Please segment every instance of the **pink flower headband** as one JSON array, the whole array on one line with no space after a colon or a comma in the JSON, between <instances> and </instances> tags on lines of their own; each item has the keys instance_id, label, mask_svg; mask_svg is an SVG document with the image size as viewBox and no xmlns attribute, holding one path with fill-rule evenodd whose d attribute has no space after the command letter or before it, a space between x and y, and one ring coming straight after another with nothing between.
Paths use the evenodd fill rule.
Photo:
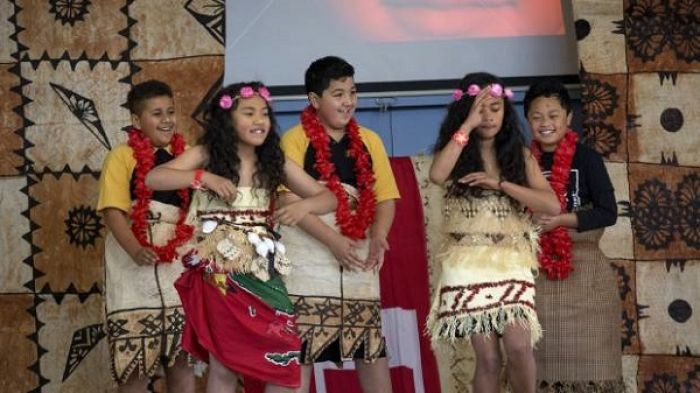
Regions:
<instances>
[{"instance_id":1,"label":"pink flower headband","mask_svg":"<svg viewBox=\"0 0 700 393\"><path fill-rule=\"evenodd\" d=\"M490 90L490 95L495 98L504 97L511 99L513 98L513 93L511 89L507 88L504 89L500 84L493 84L486 87ZM468 85L468 87L466 92L459 89L454 90L453 95L452 94L454 100L457 101L461 99L465 93L472 97L476 96L482 90L479 86L475 84Z\"/></svg>"},{"instance_id":2,"label":"pink flower headband","mask_svg":"<svg viewBox=\"0 0 700 393\"><path fill-rule=\"evenodd\" d=\"M222 95L219 101L219 106L223 109L230 109L232 106L234 101L239 98L250 98L254 96L256 92L251 86L243 86L240 90L238 95L232 97L228 94ZM257 89L257 95L258 95L262 98L268 103L272 101L271 95L269 91L266 87L262 86Z\"/></svg>"}]
</instances>

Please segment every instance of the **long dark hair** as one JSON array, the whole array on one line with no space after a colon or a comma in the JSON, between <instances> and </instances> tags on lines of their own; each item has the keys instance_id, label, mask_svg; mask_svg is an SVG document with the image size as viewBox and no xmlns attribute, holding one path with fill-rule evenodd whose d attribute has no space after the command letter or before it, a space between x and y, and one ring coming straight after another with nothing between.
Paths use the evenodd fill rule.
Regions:
<instances>
[{"instance_id":1,"label":"long dark hair","mask_svg":"<svg viewBox=\"0 0 700 393\"><path fill-rule=\"evenodd\" d=\"M259 94L259 89L266 87L260 82L256 81L229 85L223 88L212 98L204 115L205 125L205 132L199 142L207 149L209 156L209 163L207 169L213 173L231 179L235 185L239 183L240 158L237 153L238 137L232 121L232 112L237 108L240 101L237 97L243 87L249 87ZM255 148L257 157L256 170L253 178L255 186L269 191L271 196L285 180L284 171L284 155L279 145L280 140L277 123L269 102L267 102L271 128L263 144ZM222 96L229 96L233 101L230 108L223 108L220 103Z\"/></svg>"},{"instance_id":2,"label":"long dark hair","mask_svg":"<svg viewBox=\"0 0 700 393\"><path fill-rule=\"evenodd\" d=\"M504 116L501 128L495 137L494 144L496 156L502 179L518 184L523 185L527 184L525 169L524 143L515 109L508 98L504 98ZM470 186L456 182L460 178L470 173L484 170L484 165L479 148L481 138L477 132L471 132L468 143L463 150L448 178L452 181L448 188L448 194L462 196L479 192L480 188ZM447 144L456 130L460 127L467 117L475 98L465 93L460 99L448 104L447 113L441 125L439 134L434 147L435 152L442 150ZM471 84L478 85L482 89L489 85L498 84L505 87L501 79L491 74L482 72L467 74L459 83L458 88L465 92Z\"/></svg>"}]
</instances>

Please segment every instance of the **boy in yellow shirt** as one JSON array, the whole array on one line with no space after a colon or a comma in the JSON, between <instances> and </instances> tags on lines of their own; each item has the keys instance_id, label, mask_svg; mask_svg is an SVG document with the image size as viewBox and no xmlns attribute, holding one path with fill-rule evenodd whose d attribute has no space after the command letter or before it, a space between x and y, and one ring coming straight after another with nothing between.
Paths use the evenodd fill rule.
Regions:
<instances>
[{"instance_id":1,"label":"boy in yellow shirt","mask_svg":"<svg viewBox=\"0 0 700 393\"><path fill-rule=\"evenodd\" d=\"M381 331L381 306L379 298L379 274L388 245L387 238L394 217L395 201L400 196L382 141L376 133L358 125L354 118L357 101L357 91L354 81L354 67L341 58L330 56L315 60L306 71L305 84L310 104L301 115L301 123L284 134L281 144L287 158L304 167L306 172L324 184L337 196L338 206L336 212L321 216L308 215L295 227L282 227L282 233L293 268L287 280L288 291L295 305L302 344L302 392L308 392L311 367L314 362L330 361L337 362L354 360L359 374L361 386L365 392L391 392L391 385L384 338ZM288 203L296 197L286 193L281 199L282 204Z\"/></svg>"},{"instance_id":2,"label":"boy in yellow shirt","mask_svg":"<svg viewBox=\"0 0 700 393\"><path fill-rule=\"evenodd\" d=\"M176 132L176 115L172 91L167 84L152 79L134 86L127 98L127 104L132 114L132 125L128 143L118 146L109 153L104 162L99 184L100 191L97 210L102 212L110 232L105 240L105 291L108 339L110 348L112 374L119 387L119 392L146 392L149 380L162 365L166 370L168 392L194 392L194 374L180 345L184 324L184 316L180 300L173 284L184 270L175 249L191 238L191 230L184 222L189 203L189 190L154 192L144 185L145 176L151 168L170 160L185 150L184 138Z\"/></svg>"}]
</instances>

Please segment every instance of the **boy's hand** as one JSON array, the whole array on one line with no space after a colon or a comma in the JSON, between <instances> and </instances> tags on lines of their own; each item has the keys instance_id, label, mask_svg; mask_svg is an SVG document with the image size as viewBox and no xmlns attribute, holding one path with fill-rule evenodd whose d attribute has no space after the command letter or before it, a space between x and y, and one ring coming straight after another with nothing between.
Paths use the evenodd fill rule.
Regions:
<instances>
[{"instance_id":1,"label":"boy's hand","mask_svg":"<svg viewBox=\"0 0 700 393\"><path fill-rule=\"evenodd\" d=\"M142 266L155 265L158 261L158 256L154 251L149 248L145 247L141 247L131 256L133 260L137 265Z\"/></svg>"},{"instance_id":2,"label":"boy's hand","mask_svg":"<svg viewBox=\"0 0 700 393\"><path fill-rule=\"evenodd\" d=\"M299 200L299 201L288 204L287 205L275 210L273 216L273 220L282 224L287 225L295 225L309 213L312 209L308 206L308 202L304 200Z\"/></svg>"},{"instance_id":3,"label":"boy's hand","mask_svg":"<svg viewBox=\"0 0 700 393\"><path fill-rule=\"evenodd\" d=\"M540 229L544 232L548 232L554 229L559 226L561 226L559 218L560 218L560 215L553 215L540 214L533 217L536 224L540 226Z\"/></svg>"},{"instance_id":4,"label":"boy's hand","mask_svg":"<svg viewBox=\"0 0 700 393\"><path fill-rule=\"evenodd\" d=\"M365 263L357 256L356 251L358 246L358 242L348 238L338 233L333 242L329 246L329 248L339 263L347 270L352 271L363 270L365 267Z\"/></svg>"},{"instance_id":5,"label":"boy's hand","mask_svg":"<svg viewBox=\"0 0 700 393\"><path fill-rule=\"evenodd\" d=\"M389 245L385 237L381 236L372 236L370 240L368 257L365 263L365 270L368 270L376 268L378 272L382 268L384 261L385 252L389 250Z\"/></svg>"},{"instance_id":6,"label":"boy's hand","mask_svg":"<svg viewBox=\"0 0 700 393\"><path fill-rule=\"evenodd\" d=\"M237 193L237 188L230 179L225 178L209 172L204 172L201 179L203 187L217 194L221 198L228 202L232 202L235 200Z\"/></svg>"}]
</instances>

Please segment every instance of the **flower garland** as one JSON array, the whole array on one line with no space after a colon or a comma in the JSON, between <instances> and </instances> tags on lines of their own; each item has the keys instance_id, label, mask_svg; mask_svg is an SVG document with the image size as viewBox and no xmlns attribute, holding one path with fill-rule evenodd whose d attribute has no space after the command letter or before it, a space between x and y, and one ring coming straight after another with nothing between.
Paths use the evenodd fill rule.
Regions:
<instances>
[{"instance_id":1,"label":"flower garland","mask_svg":"<svg viewBox=\"0 0 700 393\"><path fill-rule=\"evenodd\" d=\"M140 244L153 250L158 256L159 262L172 262L177 254L175 250L191 238L193 231L192 226L184 224L186 217L190 200L189 189L185 188L177 191L181 200L180 213L176 226L175 235L163 246L156 246L148 242L148 229L147 216L154 191L146 186L145 179L149 171L153 168L155 160L155 152L150 140L140 130L133 128L129 135L128 144L133 150L133 155L137 163L135 170L135 186L136 202L131 212L132 226L132 231ZM171 142L173 156L181 155L185 148L184 138L180 134L175 134Z\"/></svg>"},{"instance_id":2,"label":"flower garland","mask_svg":"<svg viewBox=\"0 0 700 393\"><path fill-rule=\"evenodd\" d=\"M572 256L572 241L567 229L561 225L551 231L541 234L539 260L541 269L547 274L547 278L551 280L565 280L574 269L571 264ZM555 150L549 181L560 203L562 212L566 212L567 206L567 190L571 166L576 148L577 134L569 129ZM531 147L534 156L541 165L541 157L542 153L539 144L533 141Z\"/></svg>"},{"instance_id":3,"label":"flower garland","mask_svg":"<svg viewBox=\"0 0 700 393\"><path fill-rule=\"evenodd\" d=\"M350 141L348 156L355 160L355 172L357 179L359 195L359 201L355 212L351 211L349 199L336 173L335 166L331 160L330 137L319 120L316 111L312 106L308 106L301 114L301 121L304 131L315 151L316 162L313 167L320 173L320 180L325 181L327 186L336 196L338 203L336 211L336 222L342 234L352 239L364 239L366 231L373 221L375 212L376 202L373 186L375 181L369 156L360 137L358 124L353 117L346 127L346 133Z\"/></svg>"}]
</instances>

